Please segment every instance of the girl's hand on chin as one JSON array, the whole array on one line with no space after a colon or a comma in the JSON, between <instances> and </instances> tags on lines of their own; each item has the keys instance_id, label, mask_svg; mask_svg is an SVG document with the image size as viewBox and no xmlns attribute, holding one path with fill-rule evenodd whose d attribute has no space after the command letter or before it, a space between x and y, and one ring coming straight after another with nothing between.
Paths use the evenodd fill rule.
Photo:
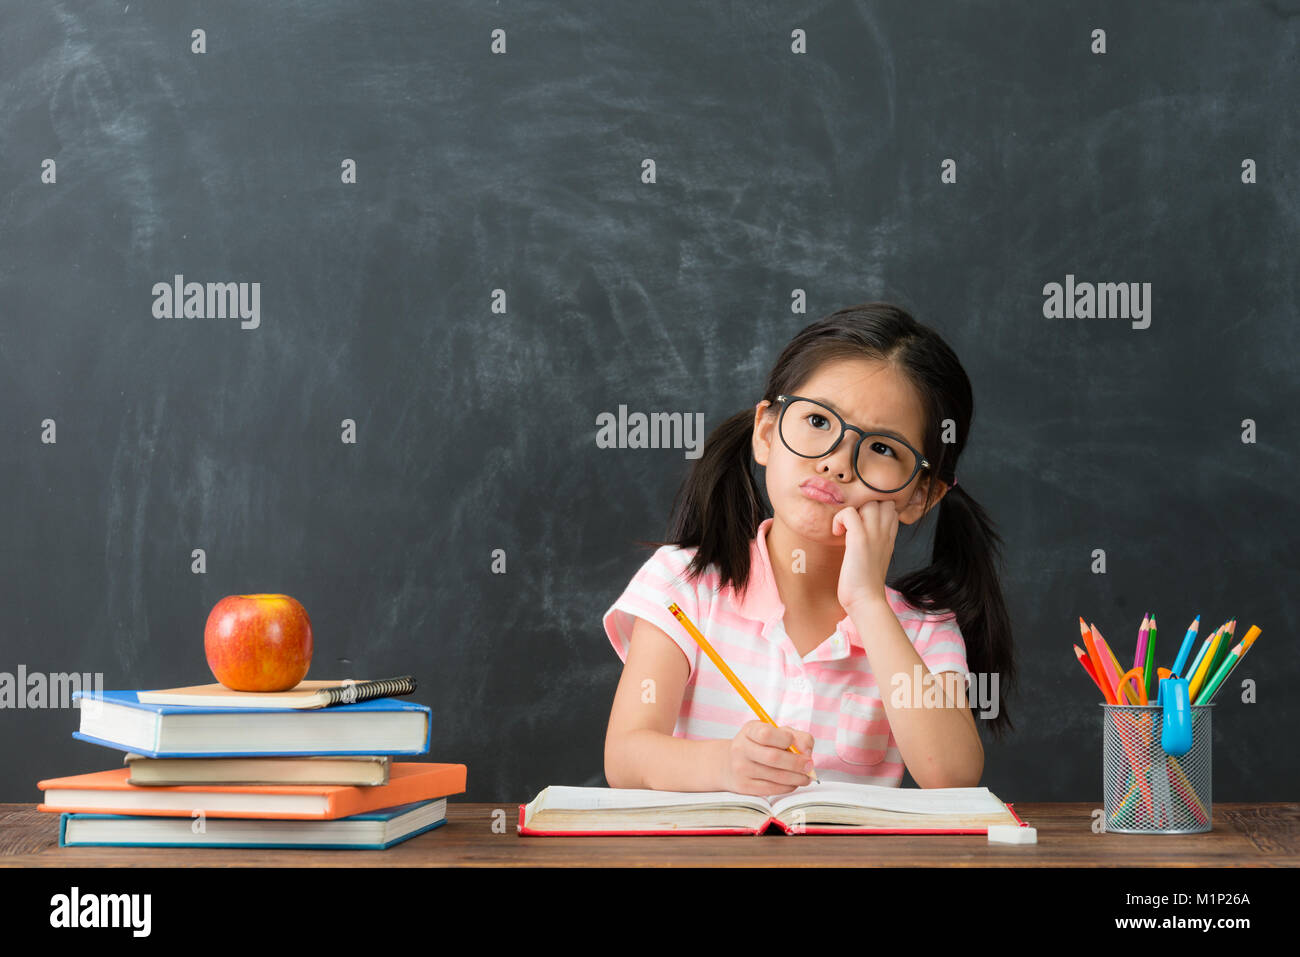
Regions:
<instances>
[{"instance_id":1,"label":"girl's hand on chin","mask_svg":"<svg viewBox=\"0 0 1300 957\"><path fill-rule=\"evenodd\" d=\"M837 598L847 613L853 605L872 600L886 600L885 579L891 559L899 523L898 515L893 499L868 501L858 508L846 506L834 515L832 526L833 535L846 535L845 552L838 583Z\"/></svg>"}]
</instances>

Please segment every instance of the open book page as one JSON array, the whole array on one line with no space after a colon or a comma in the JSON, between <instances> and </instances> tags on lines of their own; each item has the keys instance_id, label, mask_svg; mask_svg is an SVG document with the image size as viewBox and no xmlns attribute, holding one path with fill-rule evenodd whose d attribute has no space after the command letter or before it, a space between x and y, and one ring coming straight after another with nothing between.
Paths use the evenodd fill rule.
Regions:
<instances>
[{"instance_id":1,"label":"open book page","mask_svg":"<svg viewBox=\"0 0 1300 957\"><path fill-rule=\"evenodd\" d=\"M766 814L771 810L768 802L762 797L723 791L713 792L682 792L641 789L558 786L547 786L525 810L528 815L544 809L561 810L597 810L672 807L748 807Z\"/></svg>"},{"instance_id":2,"label":"open book page","mask_svg":"<svg viewBox=\"0 0 1300 957\"><path fill-rule=\"evenodd\" d=\"M787 795L753 796L727 792L678 792L642 789L548 786L525 809L522 826L542 831L626 832L668 833L676 830L759 829L771 815L798 832L804 823L820 826L890 830L980 830L994 824L1017 824L1016 817L988 788L906 789L828 781L800 788Z\"/></svg>"},{"instance_id":3,"label":"open book page","mask_svg":"<svg viewBox=\"0 0 1300 957\"><path fill-rule=\"evenodd\" d=\"M784 819L786 811L806 806L830 806L864 807L902 813L925 815L969 815L1005 813L1005 805L985 787L939 789L899 788L841 782L824 782L801 787L781 798L771 801L772 812L776 817Z\"/></svg>"}]
</instances>

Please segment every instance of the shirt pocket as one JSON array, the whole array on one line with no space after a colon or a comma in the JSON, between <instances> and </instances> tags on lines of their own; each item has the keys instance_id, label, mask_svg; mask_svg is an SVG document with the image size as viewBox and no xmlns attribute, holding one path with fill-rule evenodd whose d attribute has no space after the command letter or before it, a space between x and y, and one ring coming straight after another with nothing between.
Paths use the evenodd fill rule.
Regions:
<instances>
[{"instance_id":1,"label":"shirt pocket","mask_svg":"<svg viewBox=\"0 0 1300 957\"><path fill-rule=\"evenodd\" d=\"M890 728L882 701L877 697L844 692L841 697L837 726L836 745L837 757L846 764L865 766L878 764L885 759L890 737Z\"/></svg>"}]
</instances>

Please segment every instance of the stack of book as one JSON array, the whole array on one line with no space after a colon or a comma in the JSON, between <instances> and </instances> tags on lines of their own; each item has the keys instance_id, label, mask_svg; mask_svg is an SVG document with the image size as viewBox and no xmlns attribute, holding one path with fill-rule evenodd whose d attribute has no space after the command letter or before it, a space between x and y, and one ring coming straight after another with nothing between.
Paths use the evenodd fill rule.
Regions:
<instances>
[{"instance_id":1,"label":"stack of book","mask_svg":"<svg viewBox=\"0 0 1300 957\"><path fill-rule=\"evenodd\" d=\"M427 754L431 743L431 708L377 694L408 693L391 682L360 682L340 690L340 682L306 681L282 694L234 692L218 684L154 691L106 691L96 696L77 691L82 718L76 738L124 752L123 767L37 782L45 797L37 810L60 813L59 846L100 845L383 849L446 823L446 797L465 791L466 765L393 761L394 756Z\"/></svg>"}]
</instances>

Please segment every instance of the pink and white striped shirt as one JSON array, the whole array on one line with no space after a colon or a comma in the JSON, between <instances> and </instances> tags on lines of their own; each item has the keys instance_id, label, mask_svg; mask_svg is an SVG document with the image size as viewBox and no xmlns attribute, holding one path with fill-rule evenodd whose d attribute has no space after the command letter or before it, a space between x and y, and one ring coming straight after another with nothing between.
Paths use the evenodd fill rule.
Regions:
<instances>
[{"instance_id":1,"label":"pink and white striped shirt","mask_svg":"<svg viewBox=\"0 0 1300 957\"><path fill-rule=\"evenodd\" d=\"M751 544L751 576L742 600L730 585L720 591L720 572L711 564L700 578L689 584L684 573L696 550L663 545L649 558L603 617L606 632L621 660L626 661L635 616L643 618L663 630L685 653L690 670L673 736L693 740L733 738L743 724L757 717L667 608L668 601L676 601L777 724L809 732L815 740L813 761L820 779L900 787L904 767L862 642L848 615L839 622L834 633L802 658L783 627L784 607L776 587L766 545L770 517L761 523ZM933 614L909 605L896 590L886 587L887 600L928 671L968 673L964 641L952 613Z\"/></svg>"}]
</instances>

